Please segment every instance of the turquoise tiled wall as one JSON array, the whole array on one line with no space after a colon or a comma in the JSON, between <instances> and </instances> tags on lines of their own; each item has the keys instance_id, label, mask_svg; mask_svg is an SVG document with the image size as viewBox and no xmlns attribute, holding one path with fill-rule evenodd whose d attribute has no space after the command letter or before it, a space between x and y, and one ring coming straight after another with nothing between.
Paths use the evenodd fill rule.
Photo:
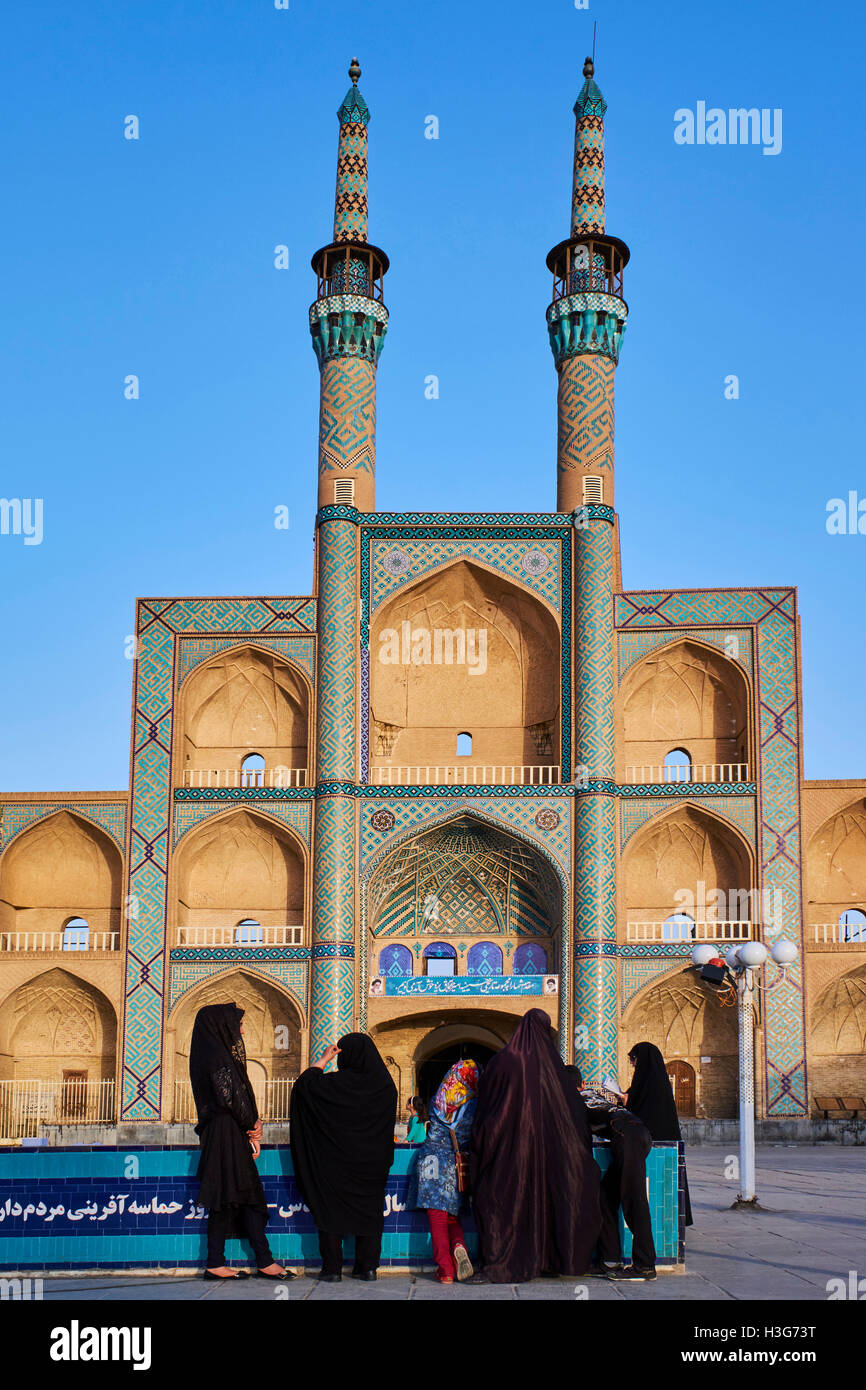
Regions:
<instances>
[{"instance_id":1,"label":"turquoise tiled wall","mask_svg":"<svg viewBox=\"0 0 866 1390\"><path fill-rule=\"evenodd\" d=\"M178 1148L0 1149L0 1268L52 1273L78 1269L172 1268L204 1266L206 1213L195 1204L198 1149ZM276 1147L264 1149L258 1163L271 1213L268 1234L275 1257L294 1265L318 1263L318 1247L312 1219L296 1192L289 1149ZM682 1147L674 1144L655 1144L647 1162L648 1192L659 1265L675 1266L683 1260ZM431 1264L431 1246L425 1213L406 1208L409 1171L417 1149L398 1146L386 1191L386 1213L382 1252L382 1264ZM226 1256L231 1263L249 1264L249 1252L240 1241L229 1241ZM466 1214L465 1227L471 1255L478 1245L471 1214ZM608 1161L606 1145L595 1145L593 1154L603 1171ZM631 1234L623 1228L624 1255L630 1253Z\"/></svg>"}]
</instances>

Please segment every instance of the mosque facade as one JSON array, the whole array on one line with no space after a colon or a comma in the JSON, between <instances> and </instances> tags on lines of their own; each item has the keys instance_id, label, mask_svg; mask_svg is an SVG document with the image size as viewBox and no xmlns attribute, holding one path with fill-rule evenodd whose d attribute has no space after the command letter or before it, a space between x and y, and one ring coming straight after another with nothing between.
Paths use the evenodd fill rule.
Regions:
<instances>
[{"instance_id":1,"label":"mosque facade","mask_svg":"<svg viewBox=\"0 0 866 1390\"><path fill-rule=\"evenodd\" d=\"M5 1138L36 1120L186 1121L192 1114L187 1064L193 1017L202 1004L232 999L243 1007L250 1069L266 1119L285 1118L292 1078L331 1041L356 1028L372 1033L405 1099L424 1084L425 1066L469 1050L482 1058L501 1047L528 1008L548 1011L563 1055L594 1081L611 1072L628 1081L628 1048L646 1038L665 1053L682 1114L713 1119L737 1114L737 1010L690 966L692 945L793 939L800 957L783 975L768 965L758 1003L755 1065L762 1118L805 1118L866 1088L866 780L803 780L800 624L793 587L634 591L623 589L614 483L614 382L626 328L628 246L605 230L604 101L588 59L577 105L570 231L547 257L553 290L546 317L558 386L557 511L548 513L399 513L376 510L376 375L389 323L384 287L389 257L368 239L368 113L355 60L340 111L334 238L312 258L317 287L309 324L320 373L319 482L312 595L146 598L138 600L129 791L2 794L0 810L0 1130Z\"/></svg>"}]
</instances>

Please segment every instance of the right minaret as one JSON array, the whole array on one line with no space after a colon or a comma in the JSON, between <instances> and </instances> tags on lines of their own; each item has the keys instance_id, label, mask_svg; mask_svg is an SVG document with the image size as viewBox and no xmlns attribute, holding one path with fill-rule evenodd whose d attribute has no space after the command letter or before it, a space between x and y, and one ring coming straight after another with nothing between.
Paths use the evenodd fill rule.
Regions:
<instances>
[{"instance_id":1,"label":"right minaret","mask_svg":"<svg viewBox=\"0 0 866 1390\"><path fill-rule=\"evenodd\" d=\"M594 79L594 63L587 57L583 70L585 81L574 107L576 121L572 197L571 236L548 253L547 264L553 275L553 300L547 312L550 341L558 374L557 511L568 512L590 503L614 506L614 376L628 311L622 295L623 271L630 254L624 242L605 234L604 139L605 100Z\"/></svg>"},{"instance_id":2,"label":"right minaret","mask_svg":"<svg viewBox=\"0 0 866 1390\"><path fill-rule=\"evenodd\" d=\"M624 243L604 233L604 99L594 80L592 59L585 60L584 83L575 105L576 127L572 205L572 235L549 253L547 264L553 275L553 300L547 314L551 345L559 376L557 511L574 513L574 718L575 776L574 927L574 1052L588 1084L599 1084L605 1073L617 1073L617 1012L616 822L613 595L616 575L614 489L614 375L628 310L622 296L623 269L630 255Z\"/></svg>"}]
</instances>

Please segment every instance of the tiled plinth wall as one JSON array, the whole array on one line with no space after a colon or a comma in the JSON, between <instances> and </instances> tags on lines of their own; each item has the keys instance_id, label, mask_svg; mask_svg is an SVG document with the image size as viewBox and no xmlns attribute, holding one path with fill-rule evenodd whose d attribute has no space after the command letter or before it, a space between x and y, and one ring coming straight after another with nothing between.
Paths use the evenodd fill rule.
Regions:
<instances>
[{"instance_id":1,"label":"tiled plinth wall","mask_svg":"<svg viewBox=\"0 0 866 1390\"><path fill-rule=\"evenodd\" d=\"M0 1269L35 1270L48 1274L71 1270L147 1268L152 1269L202 1268L204 1264L206 1213L196 1205L198 1148L129 1148L0 1149ZM258 1163L271 1213L267 1234L276 1258L294 1265L318 1265L318 1247L313 1223L296 1190L288 1147L264 1148ZM430 1237L425 1213L406 1209L408 1175L418 1149L398 1145L387 1188L382 1265L419 1266L432 1264ZM672 1268L683 1262L682 1154L676 1142L655 1144L647 1164L650 1204L659 1264ZM227 1257L231 1263L250 1264L249 1248L237 1240L227 1243ZM605 1144L594 1146L595 1159L603 1170L609 1160ZM471 1215L464 1222L472 1255L477 1243ZM630 1252L630 1233L624 1231L624 1254Z\"/></svg>"}]
</instances>

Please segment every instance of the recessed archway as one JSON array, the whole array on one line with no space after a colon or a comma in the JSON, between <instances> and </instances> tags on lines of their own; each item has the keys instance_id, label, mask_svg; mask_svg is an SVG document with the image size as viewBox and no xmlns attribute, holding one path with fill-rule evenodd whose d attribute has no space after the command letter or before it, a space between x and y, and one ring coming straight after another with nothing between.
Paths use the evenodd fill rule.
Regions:
<instances>
[{"instance_id":1,"label":"recessed archway","mask_svg":"<svg viewBox=\"0 0 866 1390\"><path fill-rule=\"evenodd\" d=\"M66 969L53 968L25 982L7 996L0 1008L0 1076L62 1084L65 1075L73 1075L87 1083L113 1082L115 1076L117 1021L113 1005L98 988Z\"/></svg>"},{"instance_id":2,"label":"recessed archway","mask_svg":"<svg viewBox=\"0 0 866 1390\"><path fill-rule=\"evenodd\" d=\"M95 824L65 809L46 817L21 832L6 849L0 862L0 931L57 934L58 950L64 926L72 918L85 918L92 932L91 943L109 944L106 933L117 934L111 944L117 947L121 929L122 857L113 840Z\"/></svg>"},{"instance_id":3,"label":"recessed archway","mask_svg":"<svg viewBox=\"0 0 866 1390\"><path fill-rule=\"evenodd\" d=\"M737 1080L738 1046L736 1008L722 1006L719 995L689 968L681 969L642 989L624 1011L620 1031L621 1084L627 1089L631 1072L627 1054L638 1042L647 1041L658 1047L667 1063L677 1061L688 1065L696 1078L696 1115L705 1118L733 1118L737 1112Z\"/></svg>"},{"instance_id":4,"label":"recessed archway","mask_svg":"<svg viewBox=\"0 0 866 1390\"><path fill-rule=\"evenodd\" d=\"M559 764L561 639L557 622L543 601L503 576L462 558L402 589L376 612L370 630L370 748L374 782L379 766L453 766L459 754L461 764L547 767Z\"/></svg>"}]
</instances>

